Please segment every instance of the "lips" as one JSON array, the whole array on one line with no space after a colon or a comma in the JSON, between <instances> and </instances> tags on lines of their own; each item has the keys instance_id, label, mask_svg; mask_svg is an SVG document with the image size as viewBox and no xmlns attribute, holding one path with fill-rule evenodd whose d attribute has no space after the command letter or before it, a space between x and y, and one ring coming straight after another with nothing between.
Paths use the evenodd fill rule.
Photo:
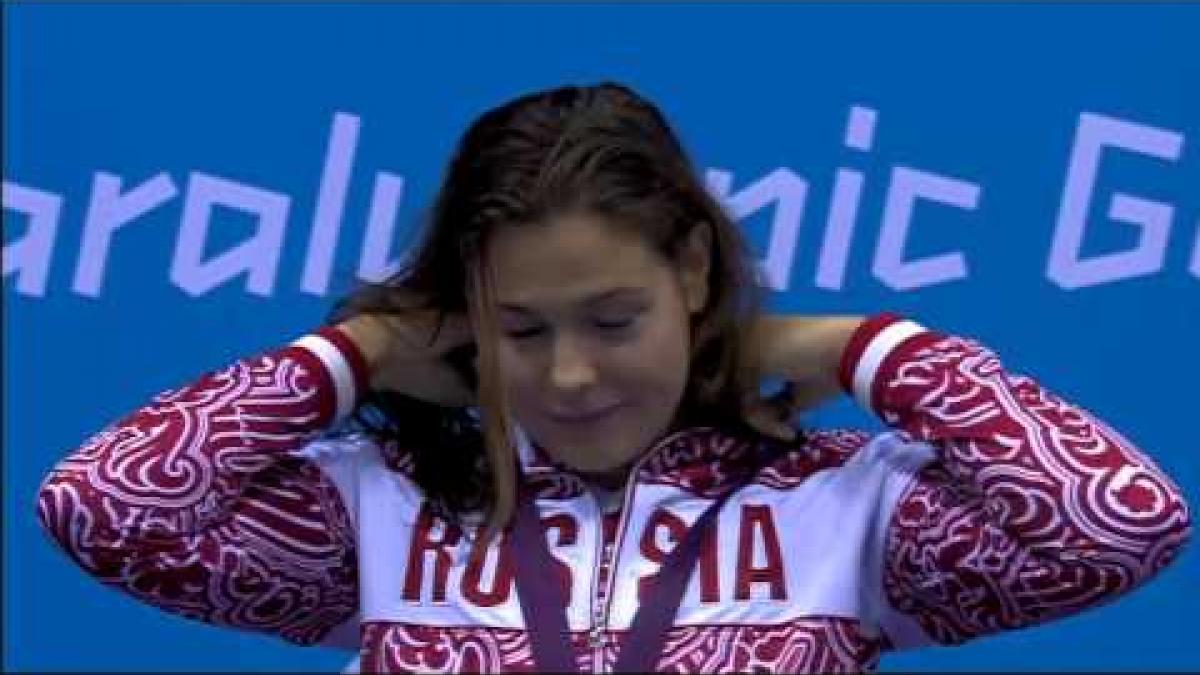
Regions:
<instances>
[{"instance_id":1,"label":"lips","mask_svg":"<svg viewBox=\"0 0 1200 675\"><path fill-rule=\"evenodd\" d=\"M585 424L599 421L607 417L619 408L621 404L616 404L584 413L572 413L566 414L550 413L550 417L561 424Z\"/></svg>"}]
</instances>

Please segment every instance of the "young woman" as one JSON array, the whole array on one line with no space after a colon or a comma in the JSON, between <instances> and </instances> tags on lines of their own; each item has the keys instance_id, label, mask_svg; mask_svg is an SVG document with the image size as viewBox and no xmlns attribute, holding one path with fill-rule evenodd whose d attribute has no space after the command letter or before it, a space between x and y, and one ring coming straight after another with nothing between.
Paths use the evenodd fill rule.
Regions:
<instances>
[{"instance_id":1,"label":"young woman","mask_svg":"<svg viewBox=\"0 0 1200 675\"><path fill-rule=\"evenodd\" d=\"M964 640L1044 622L1112 600L1149 579L1177 555L1191 528L1180 489L1149 459L1095 416L1007 369L981 344L886 313L864 318L764 315L739 229L704 189L673 132L655 107L624 86L606 84L529 94L486 113L469 128L449 166L418 256L397 277L355 292L324 327L274 351L244 359L158 397L96 435L52 470L38 497L43 526L87 573L146 602L190 618L278 635L297 644L353 644L365 671L841 671L871 669L885 650ZM844 392L880 417L887 433L792 429L792 413ZM788 382L779 396L759 397L765 375Z\"/></svg>"}]
</instances>

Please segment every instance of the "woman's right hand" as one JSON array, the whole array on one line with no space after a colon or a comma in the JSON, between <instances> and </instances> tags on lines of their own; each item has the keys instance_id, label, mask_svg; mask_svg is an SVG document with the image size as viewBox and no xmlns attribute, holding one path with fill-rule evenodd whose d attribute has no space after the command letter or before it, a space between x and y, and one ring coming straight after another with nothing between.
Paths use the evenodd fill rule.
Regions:
<instances>
[{"instance_id":1,"label":"woman's right hand","mask_svg":"<svg viewBox=\"0 0 1200 675\"><path fill-rule=\"evenodd\" d=\"M447 312L434 342L429 342L437 328L437 313L431 310L407 312L404 316L376 313L362 313L342 322L336 326L355 342L367 362L372 390L394 391L418 399L448 407L463 407L477 404L475 392L446 358L453 349L472 344L474 339L468 317Z\"/></svg>"}]
</instances>

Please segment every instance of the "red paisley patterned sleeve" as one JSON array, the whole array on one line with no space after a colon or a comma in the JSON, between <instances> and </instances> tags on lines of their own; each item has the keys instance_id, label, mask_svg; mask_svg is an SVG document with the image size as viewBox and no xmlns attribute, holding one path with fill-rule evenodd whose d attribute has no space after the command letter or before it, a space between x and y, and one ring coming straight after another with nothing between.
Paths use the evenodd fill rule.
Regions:
<instances>
[{"instance_id":1,"label":"red paisley patterned sleeve","mask_svg":"<svg viewBox=\"0 0 1200 675\"><path fill-rule=\"evenodd\" d=\"M897 647L930 642L952 644L990 633L1036 624L1112 600L1150 578L1177 555L1190 534L1189 513L1179 488L1148 458L1090 413L1052 394L1029 378L1007 372L993 353L972 340L931 332L891 314L869 319L852 338L841 364L842 385L893 429L903 442L928 444L934 455L902 493L883 536L883 589L890 608L920 630L899 630L886 636Z\"/></svg>"},{"instance_id":2,"label":"red paisley patterned sleeve","mask_svg":"<svg viewBox=\"0 0 1200 675\"><path fill-rule=\"evenodd\" d=\"M365 378L365 367L354 345L337 329L325 328L290 345L207 374L188 386L162 393L145 406L97 434L51 470L39 492L36 510L44 528L79 566L104 583L169 612L216 624L272 633L299 644L312 644L355 613L357 606L357 568L353 530L337 490L316 465L296 454L308 441L350 410Z\"/></svg>"}]
</instances>

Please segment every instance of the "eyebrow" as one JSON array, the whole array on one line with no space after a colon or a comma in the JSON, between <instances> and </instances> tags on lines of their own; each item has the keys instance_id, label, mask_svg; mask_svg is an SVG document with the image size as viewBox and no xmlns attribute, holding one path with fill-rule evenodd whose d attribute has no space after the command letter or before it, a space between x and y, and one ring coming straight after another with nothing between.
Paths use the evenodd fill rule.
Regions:
<instances>
[{"instance_id":1,"label":"eyebrow","mask_svg":"<svg viewBox=\"0 0 1200 675\"><path fill-rule=\"evenodd\" d=\"M593 305L611 299L627 295L645 295L646 289L642 287L617 287L614 288L590 294L583 297L581 303L585 305ZM523 306L515 303L499 302L498 306L501 310L522 313L535 313L535 310Z\"/></svg>"}]
</instances>

